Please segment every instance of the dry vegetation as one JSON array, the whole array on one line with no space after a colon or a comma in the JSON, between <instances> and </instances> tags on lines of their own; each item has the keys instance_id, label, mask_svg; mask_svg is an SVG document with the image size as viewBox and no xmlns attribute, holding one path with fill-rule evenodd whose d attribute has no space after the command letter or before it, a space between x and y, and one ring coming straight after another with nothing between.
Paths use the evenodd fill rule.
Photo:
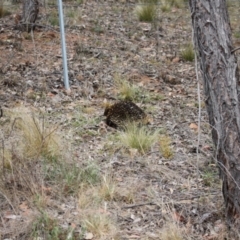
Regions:
<instances>
[{"instance_id":1,"label":"dry vegetation","mask_svg":"<svg viewBox=\"0 0 240 240\"><path fill-rule=\"evenodd\" d=\"M37 28L33 35L19 32L14 29L14 14L21 13L21 3L17 1L5 1L0 7L0 86L0 105L3 110L3 116L0 120L1 145L0 150L0 239L91 239L95 240L122 239L160 239L164 240L201 239L226 239L227 233L225 225L223 199L221 195L221 186L216 165L212 157L213 149L206 110L203 103L198 104L193 49L191 43L191 31L190 16L186 2L182 0L160 1L94 1L70 0L64 2L69 72L71 92L67 93L64 89L62 78L62 68L57 8L55 1L43 1L46 5L40 7L40 15L37 23L48 28ZM103 121L104 103L108 101L113 102L120 99L131 99L141 107L152 119L152 124L144 126L129 125L123 132L106 127ZM239 46L239 15L240 1L228 1L235 47ZM202 122L200 151L198 159L196 155L198 111L199 104L202 108Z\"/></svg>"}]
</instances>

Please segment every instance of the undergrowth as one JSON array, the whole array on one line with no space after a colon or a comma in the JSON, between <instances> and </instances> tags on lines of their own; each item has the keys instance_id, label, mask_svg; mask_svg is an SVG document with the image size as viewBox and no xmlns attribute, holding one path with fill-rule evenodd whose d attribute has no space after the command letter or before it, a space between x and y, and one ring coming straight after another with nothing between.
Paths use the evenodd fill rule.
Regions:
<instances>
[{"instance_id":1,"label":"undergrowth","mask_svg":"<svg viewBox=\"0 0 240 240\"><path fill-rule=\"evenodd\" d=\"M55 26L59 25L59 20L58 13L59 12L56 11L52 12L48 19L49 23L53 26Z\"/></svg>"},{"instance_id":2,"label":"undergrowth","mask_svg":"<svg viewBox=\"0 0 240 240\"><path fill-rule=\"evenodd\" d=\"M159 142L160 152L162 153L163 157L167 159L171 159L173 156L173 151L171 147L171 141L170 137L165 135L161 135L159 138Z\"/></svg>"},{"instance_id":3,"label":"undergrowth","mask_svg":"<svg viewBox=\"0 0 240 240\"><path fill-rule=\"evenodd\" d=\"M47 213L43 212L44 213L41 213L33 223L33 225L31 235L34 239L47 239L56 240L67 239L67 238L70 232L71 234L71 229L64 229L59 226L59 224L56 219L50 217Z\"/></svg>"},{"instance_id":4,"label":"undergrowth","mask_svg":"<svg viewBox=\"0 0 240 240\"><path fill-rule=\"evenodd\" d=\"M10 12L4 8L4 6L1 2L0 4L0 18L2 18L6 16L11 15L11 12Z\"/></svg>"},{"instance_id":5,"label":"undergrowth","mask_svg":"<svg viewBox=\"0 0 240 240\"><path fill-rule=\"evenodd\" d=\"M144 102L150 102L151 100L151 95L145 90L143 88L136 85L132 83L128 80L121 76L117 74L115 74L114 79L114 83L116 87L117 94L119 99L123 100L127 100L139 102L141 101Z\"/></svg>"},{"instance_id":6,"label":"undergrowth","mask_svg":"<svg viewBox=\"0 0 240 240\"><path fill-rule=\"evenodd\" d=\"M59 195L60 193L64 196L74 195L78 194L79 189L81 184L89 185L93 185L99 182L100 178L100 173L98 168L95 164L91 163L90 163L86 166L77 167L76 164L72 163L73 164L68 164L67 165L65 161L59 161L52 165L47 164L44 171L45 173L45 180L47 183L50 182L53 184L55 183L56 187L59 188Z\"/></svg>"},{"instance_id":7,"label":"undergrowth","mask_svg":"<svg viewBox=\"0 0 240 240\"><path fill-rule=\"evenodd\" d=\"M146 126L139 126L135 123L127 123L125 131L121 132L120 132L118 137L120 141L125 147L130 148L137 149L140 153L145 154L157 140L158 136L158 131L153 131L155 132L150 131Z\"/></svg>"},{"instance_id":8,"label":"undergrowth","mask_svg":"<svg viewBox=\"0 0 240 240\"><path fill-rule=\"evenodd\" d=\"M194 49L192 44L188 44L182 49L181 53L181 57L186 61L192 62L194 60L195 56L195 54Z\"/></svg>"},{"instance_id":9,"label":"undergrowth","mask_svg":"<svg viewBox=\"0 0 240 240\"><path fill-rule=\"evenodd\" d=\"M32 158L37 157L41 155L50 160L57 158L60 154L60 139L56 133L58 126L53 126L49 127L46 122L43 115L41 120L37 119L34 115L26 114L21 114L21 117L17 120L16 125L20 129L23 140L23 144L24 154L28 157Z\"/></svg>"},{"instance_id":10,"label":"undergrowth","mask_svg":"<svg viewBox=\"0 0 240 240\"><path fill-rule=\"evenodd\" d=\"M95 211L94 213L92 212L93 213L90 212L85 214L82 221L83 229L85 229L86 232L90 232L91 233L98 239L116 239L117 233L116 223L107 215L109 215L107 211L104 213L105 212L100 213L102 212Z\"/></svg>"},{"instance_id":11,"label":"undergrowth","mask_svg":"<svg viewBox=\"0 0 240 240\"><path fill-rule=\"evenodd\" d=\"M137 6L136 5L135 11L137 16L139 20L139 21L148 22L152 22L156 19L157 13L157 6L158 0L151 0L145 1L147 0L141 0Z\"/></svg>"}]
</instances>

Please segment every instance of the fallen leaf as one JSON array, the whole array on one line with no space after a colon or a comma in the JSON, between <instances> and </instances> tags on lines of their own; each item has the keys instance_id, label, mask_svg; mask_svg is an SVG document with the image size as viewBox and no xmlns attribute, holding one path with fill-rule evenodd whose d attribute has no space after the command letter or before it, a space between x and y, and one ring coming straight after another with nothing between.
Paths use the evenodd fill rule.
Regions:
<instances>
[{"instance_id":1,"label":"fallen leaf","mask_svg":"<svg viewBox=\"0 0 240 240\"><path fill-rule=\"evenodd\" d=\"M178 222L186 222L185 218L180 214L176 211L174 211L173 214L173 219Z\"/></svg>"},{"instance_id":2,"label":"fallen leaf","mask_svg":"<svg viewBox=\"0 0 240 240\"><path fill-rule=\"evenodd\" d=\"M138 149L132 148L129 149L130 155L133 159L137 154L138 152Z\"/></svg>"},{"instance_id":3,"label":"fallen leaf","mask_svg":"<svg viewBox=\"0 0 240 240\"><path fill-rule=\"evenodd\" d=\"M201 148L204 150L211 150L211 146L207 145L206 145Z\"/></svg>"},{"instance_id":4,"label":"fallen leaf","mask_svg":"<svg viewBox=\"0 0 240 240\"><path fill-rule=\"evenodd\" d=\"M93 234L91 233L86 233L84 237L84 239L88 240L93 239Z\"/></svg>"},{"instance_id":5,"label":"fallen leaf","mask_svg":"<svg viewBox=\"0 0 240 240\"><path fill-rule=\"evenodd\" d=\"M197 130L198 130L198 126L194 123L192 123L189 125L190 129Z\"/></svg>"},{"instance_id":6,"label":"fallen leaf","mask_svg":"<svg viewBox=\"0 0 240 240\"><path fill-rule=\"evenodd\" d=\"M29 210L29 207L26 202L22 202L19 206L19 207L22 211L26 211Z\"/></svg>"},{"instance_id":7,"label":"fallen leaf","mask_svg":"<svg viewBox=\"0 0 240 240\"><path fill-rule=\"evenodd\" d=\"M176 58L173 58L172 62L175 63L179 62L180 60L180 58L178 57L174 57Z\"/></svg>"},{"instance_id":8,"label":"fallen leaf","mask_svg":"<svg viewBox=\"0 0 240 240\"><path fill-rule=\"evenodd\" d=\"M48 195L52 192L52 188L50 187L48 187L42 186L42 190Z\"/></svg>"}]
</instances>

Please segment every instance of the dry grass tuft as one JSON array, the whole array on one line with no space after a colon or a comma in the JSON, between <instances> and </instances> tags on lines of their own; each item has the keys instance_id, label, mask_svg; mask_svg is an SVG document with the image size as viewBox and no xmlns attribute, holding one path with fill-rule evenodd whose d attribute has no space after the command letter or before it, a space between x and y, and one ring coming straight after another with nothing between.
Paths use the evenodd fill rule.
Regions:
<instances>
[{"instance_id":1,"label":"dry grass tuft","mask_svg":"<svg viewBox=\"0 0 240 240\"><path fill-rule=\"evenodd\" d=\"M182 8L187 6L188 0L170 0L172 1L172 5L177 8Z\"/></svg>"},{"instance_id":2,"label":"dry grass tuft","mask_svg":"<svg viewBox=\"0 0 240 240\"><path fill-rule=\"evenodd\" d=\"M42 156L49 160L56 159L60 154L60 139L56 133L57 127L55 126L49 126L43 116L41 120L39 120L25 109L24 108L16 110L18 111L14 113L16 121L16 124L21 133L22 137L23 153L28 158L35 158L35 159L41 155Z\"/></svg>"},{"instance_id":3,"label":"dry grass tuft","mask_svg":"<svg viewBox=\"0 0 240 240\"><path fill-rule=\"evenodd\" d=\"M165 0L164 1L162 0L161 3L161 8L162 12L170 12L172 7L171 3L169 1Z\"/></svg>"},{"instance_id":4,"label":"dry grass tuft","mask_svg":"<svg viewBox=\"0 0 240 240\"><path fill-rule=\"evenodd\" d=\"M99 191L99 196L106 201L110 201L114 199L115 198L116 190L116 185L113 179L110 175L106 175L102 177L101 185Z\"/></svg>"},{"instance_id":5,"label":"dry grass tuft","mask_svg":"<svg viewBox=\"0 0 240 240\"><path fill-rule=\"evenodd\" d=\"M159 236L161 240L181 240L185 239L182 233L182 229L176 224L178 223L172 222L167 222L161 229Z\"/></svg>"},{"instance_id":6,"label":"dry grass tuft","mask_svg":"<svg viewBox=\"0 0 240 240\"><path fill-rule=\"evenodd\" d=\"M185 46L181 52L181 56L183 59L183 60L191 62L194 61L195 55L194 49L192 44L189 44L185 45Z\"/></svg>"},{"instance_id":7,"label":"dry grass tuft","mask_svg":"<svg viewBox=\"0 0 240 240\"><path fill-rule=\"evenodd\" d=\"M110 217L108 212L106 211L101 211L97 210L93 212L90 212L84 215L82 223L83 227L84 228L86 232L92 233L94 237L94 239L115 239L115 237L117 234L117 230L116 223Z\"/></svg>"},{"instance_id":8,"label":"dry grass tuft","mask_svg":"<svg viewBox=\"0 0 240 240\"><path fill-rule=\"evenodd\" d=\"M8 149L4 149L3 156L2 155L3 159L3 168L8 170L12 170L12 160L13 156L12 152Z\"/></svg>"},{"instance_id":9,"label":"dry grass tuft","mask_svg":"<svg viewBox=\"0 0 240 240\"><path fill-rule=\"evenodd\" d=\"M135 203L135 196L136 196L139 189L138 190L138 186L135 186L131 184L128 184L128 186L118 186L116 189L116 193L114 197L114 201L119 202L124 202L126 204L131 204Z\"/></svg>"},{"instance_id":10,"label":"dry grass tuft","mask_svg":"<svg viewBox=\"0 0 240 240\"><path fill-rule=\"evenodd\" d=\"M168 205L164 205L162 209L162 212L163 216L166 220L165 224L163 226L159 231L159 239L164 240L179 240L188 239L186 234L192 230L188 230L187 227L181 224L181 216L183 219L183 215L182 217L180 212L179 214L175 209L171 209Z\"/></svg>"},{"instance_id":11,"label":"dry grass tuft","mask_svg":"<svg viewBox=\"0 0 240 240\"><path fill-rule=\"evenodd\" d=\"M78 197L79 208L87 210L85 209L91 208L94 206L98 206L104 201L111 201L115 199L116 191L116 187L115 183L110 175L104 175L101 180L97 181L101 184L96 185L88 184L87 182L83 182L80 187Z\"/></svg>"},{"instance_id":12,"label":"dry grass tuft","mask_svg":"<svg viewBox=\"0 0 240 240\"><path fill-rule=\"evenodd\" d=\"M146 22L153 22L155 19L157 15L157 6L158 0L141 0L139 4L136 6L135 11L136 14L139 20L139 21Z\"/></svg>"},{"instance_id":13,"label":"dry grass tuft","mask_svg":"<svg viewBox=\"0 0 240 240\"><path fill-rule=\"evenodd\" d=\"M173 152L171 146L171 140L169 136L163 135L159 137L161 138L159 140L160 146L160 151L162 154L164 158L169 159L173 157Z\"/></svg>"},{"instance_id":14,"label":"dry grass tuft","mask_svg":"<svg viewBox=\"0 0 240 240\"><path fill-rule=\"evenodd\" d=\"M32 196L41 194L41 184L43 181L42 175L40 173L39 167L35 161L29 161L22 156L18 153L13 145L11 150L7 149L3 149L2 163L3 163L0 169L0 176L2 180L0 183L0 190L6 193L14 190L13 202L19 198L24 196L29 198Z\"/></svg>"},{"instance_id":15,"label":"dry grass tuft","mask_svg":"<svg viewBox=\"0 0 240 240\"><path fill-rule=\"evenodd\" d=\"M95 111L96 110L92 107L85 107L82 109L83 113L89 114L89 115L94 113Z\"/></svg>"},{"instance_id":16,"label":"dry grass tuft","mask_svg":"<svg viewBox=\"0 0 240 240\"><path fill-rule=\"evenodd\" d=\"M25 108L18 108L11 111L5 111L5 117L9 119L9 129L6 122L4 129L4 139L1 150L2 164L0 168L0 175L3 181L0 185L0 190L7 192L13 189L15 193L13 200L16 198L26 197L38 206L42 206L46 205L44 191L43 192L45 176L43 172L43 161L39 161L39 156L43 156L48 162L59 155L58 140L55 134L55 129L46 127L45 121L42 121L42 125L29 113L29 109ZM13 121L10 120L12 117Z\"/></svg>"},{"instance_id":17,"label":"dry grass tuft","mask_svg":"<svg viewBox=\"0 0 240 240\"><path fill-rule=\"evenodd\" d=\"M90 186L86 184L81 184L79 189L78 196L78 204L79 208L83 210L90 209L95 206L99 203L99 201L96 197L97 187L95 186Z\"/></svg>"},{"instance_id":18,"label":"dry grass tuft","mask_svg":"<svg viewBox=\"0 0 240 240\"><path fill-rule=\"evenodd\" d=\"M79 191L78 200L78 205L83 217L82 220L83 234L89 233L93 234L94 239L115 239L117 231L117 224L112 218L109 213L107 209L107 202L115 199L116 193L116 186L114 181L110 174L107 174L103 176L101 181L98 181L99 184L94 185L90 185L85 183L82 184Z\"/></svg>"},{"instance_id":19,"label":"dry grass tuft","mask_svg":"<svg viewBox=\"0 0 240 240\"><path fill-rule=\"evenodd\" d=\"M142 153L143 154L145 154L157 140L158 138L158 131L150 132L146 126L139 126L135 123L128 123L124 132L121 132L118 137L123 145L128 148L136 149Z\"/></svg>"},{"instance_id":20,"label":"dry grass tuft","mask_svg":"<svg viewBox=\"0 0 240 240\"><path fill-rule=\"evenodd\" d=\"M172 7L179 8L183 8L187 6L187 0L161 0L161 10L164 12L168 12L170 11Z\"/></svg>"},{"instance_id":21,"label":"dry grass tuft","mask_svg":"<svg viewBox=\"0 0 240 240\"><path fill-rule=\"evenodd\" d=\"M4 8L3 3L0 3L0 18L2 18L11 14L11 12L10 12Z\"/></svg>"},{"instance_id":22,"label":"dry grass tuft","mask_svg":"<svg viewBox=\"0 0 240 240\"><path fill-rule=\"evenodd\" d=\"M127 80L118 75L115 75L114 80L115 85L119 95L120 99L125 100L137 100L139 95L141 94L140 88L135 85L131 83Z\"/></svg>"},{"instance_id":23,"label":"dry grass tuft","mask_svg":"<svg viewBox=\"0 0 240 240\"><path fill-rule=\"evenodd\" d=\"M56 26L59 25L59 20L58 13L59 12L55 11L50 14L52 15L50 15L48 20L49 22L52 26Z\"/></svg>"},{"instance_id":24,"label":"dry grass tuft","mask_svg":"<svg viewBox=\"0 0 240 240\"><path fill-rule=\"evenodd\" d=\"M114 79L115 88L119 99L124 100L134 101L139 102L151 102L152 100L149 92L143 88L132 83L130 81L123 77L117 74L115 74Z\"/></svg>"}]
</instances>

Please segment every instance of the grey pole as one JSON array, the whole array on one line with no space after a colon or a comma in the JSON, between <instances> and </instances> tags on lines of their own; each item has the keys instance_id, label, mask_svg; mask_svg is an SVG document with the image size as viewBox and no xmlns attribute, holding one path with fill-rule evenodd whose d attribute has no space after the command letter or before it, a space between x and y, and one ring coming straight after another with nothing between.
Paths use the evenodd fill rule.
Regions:
<instances>
[{"instance_id":1,"label":"grey pole","mask_svg":"<svg viewBox=\"0 0 240 240\"><path fill-rule=\"evenodd\" d=\"M60 28L61 38L62 56L63 67L64 77L64 83L66 90L70 90L69 83L68 74L67 57L66 50L65 35L64 24L63 11L62 4L62 0L58 0L58 4L59 20Z\"/></svg>"}]
</instances>

